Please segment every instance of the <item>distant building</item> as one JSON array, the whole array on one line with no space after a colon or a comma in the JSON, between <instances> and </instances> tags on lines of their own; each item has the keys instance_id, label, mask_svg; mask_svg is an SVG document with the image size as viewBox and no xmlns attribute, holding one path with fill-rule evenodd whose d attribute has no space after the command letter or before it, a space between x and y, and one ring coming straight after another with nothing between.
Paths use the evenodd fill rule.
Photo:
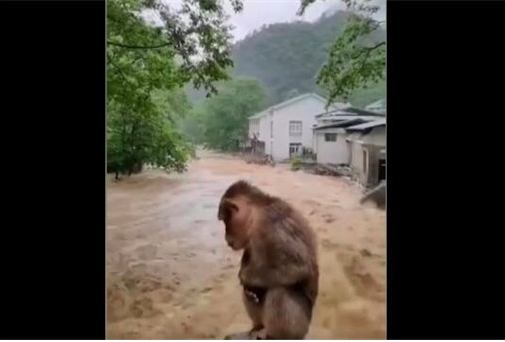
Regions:
<instances>
[{"instance_id":1,"label":"distant building","mask_svg":"<svg viewBox=\"0 0 505 342\"><path fill-rule=\"evenodd\" d=\"M249 134L248 138L266 154L271 156L276 161L282 161L294 156L301 155L304 148L311 149L313 140L313 132L312 128L316 121L316 113L326 113L325 107L327 103L326 99L314 93L308 93L293 98L278 104L249 117ZM339 103L329 106L329 110L334 110L339 108Z\"/></svg>"},{"instance_id":2,"label":"distant building","mask_svg":"<svg viewBox=\"0 0 505 342\"><path fill-rule=\"evenodd\" d=\"M373 187L386 178L386 120L385 101L380 100L368 106L366 110L348 105L339 109L316 115L316 123L313 127L313 148L316 154L317 163L323 164L346 165L350 167L353 177L366 187Z\"/></svg>"},{"instance_id":3,"label":"distant building","mask_svg":"<svg viewBox=\"0 0 505 342\"><path fill-rule=\"evenodd\" d=\"M362 109L354 107L347 103L335 103L326 110L327 100L315 94L311 93L298 96L278 104L249 117L249 126L248 139L239 143L245 149L249 149L254 153L270 155L275 161L282 161L294 156L301 156L304 150L312 150L315 154L318 164L349 165L353 177L366 187L373 187L386 178L386 119L385 100L378 101Z\"/></svg>"},{"instance_id":4,"label":"distant building","mask_svg":"<svg viewBox=\"0 0 505 342\"><path fill-rule=\"evenodd\" d=\"M372 187L377 185L382 181L386 181L386 118L373 121L352 126L346 128L347 133L349 134L347 139L348 145L351 152L350 165L353 175L364 187Z\"/></svg>"},{"instance_id":5,"label":"distant building","mask_svg":"<svg viewBox=\"0 0 505 342\"><path fill-rule=\"evenodd\" d=\"M350 164L351 160L351 152L349 144L346 140L348 136L347 127L373 121L384 117L384 115L359 109L351 106L346 107L338 110L331 111L327 113L316 115L317 124L313 128L314 135L313 148L317 156L317 162L325 164Z\"/></svg>"}]
</instances>

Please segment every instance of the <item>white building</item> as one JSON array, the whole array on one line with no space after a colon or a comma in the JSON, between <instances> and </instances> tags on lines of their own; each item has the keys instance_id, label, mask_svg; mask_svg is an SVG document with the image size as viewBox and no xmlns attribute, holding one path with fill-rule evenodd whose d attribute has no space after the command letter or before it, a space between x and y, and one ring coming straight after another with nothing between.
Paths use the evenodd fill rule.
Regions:
<instances>
[{"instance_id":1,"label":"white building","mask_svg":"<svg viewBox=\"0 0 505 342\"><path fill-rule=\"evenodd\" d=\"M312 148L313 140L313 132L312 128L316 121L316 114L326 112L325 108L327 100L318 95L313 93L301 95L271 107L261 112L249 117L249 139L256 137L260 142L264 143L264 153L272 156L274 160L279 161L288 159L292 156L301 154L303 147L308 148ZM330 106L329 110L334 110L343 106L343 104Z\"/></svg>"},{"instance_id":2,"label":"white building","mask_svg":"<svg viewBox=\"0 0 505 342\"><path fill-rule=\"evenodd\" d=\"M370 187L375 186L386 179L386 118L381 118L373 121L352 126L345 128L349 135L347 139L351 150L350 166L355 179L365 186Z\"/></svg>"},{"instance_id":3,"label":"white building","mask_svg":"<svg viewBox=\"0 0 505 342\"><path fill-rule=\"evenodd\" d=\"M351 155L352 153L350 145L346 139L348 135L346 128L351 126L373 121L384 117L384 115L367 111L350 106L334 111L316 115L317 123L313 128L314 134L313 150L317 155L317 162L325 164L351 164Z\"/></svg>"}]
</instances>

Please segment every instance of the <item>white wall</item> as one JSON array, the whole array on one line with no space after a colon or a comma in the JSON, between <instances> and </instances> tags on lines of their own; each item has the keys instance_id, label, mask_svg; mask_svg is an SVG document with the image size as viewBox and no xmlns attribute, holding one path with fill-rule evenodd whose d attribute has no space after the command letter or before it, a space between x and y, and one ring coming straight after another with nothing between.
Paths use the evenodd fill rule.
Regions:
<instances>
[{"instance_id":1,"label":"white wall","mask_svg":"<svg viewBox=\"0 0 505 342\"><path fill-rule=\"evenodd\" d=\"M285 160L289 158L289 143L301 142L304 147L312 148L313 136L312 126L316 123L315 115L319 114L325 111L325 102L313 97L307 97L290 105L280 108L273 113L273 150L271 153L275 161ZM289 121L302 121L302 136L289 136ZM268 140L266 150L270 149Z\"/></svg>"},{"instance_id":2,"label":"white wall","mask_svg":"<svg viewBox=\"0 0 505 342\"><path fill-rule=\"evenodd\" d=\"M270 149L271 151L270 144L270 122L269 115L265 115L261 117L260 122L260 135L259 140L265 142L265 153L267 154L271 154Z\"/></svg>"},{"instance_id":3,"label":"white wall","mask_svg":"<svg viewBox=\"0 0 505 342\"><path fill-rule=\"evenodd\" d=\"M265 153L270 154L270 149L271 151L270 144L270 119L268 113L258 118L249 119L249 138L253 139L253 134L256 134L258 140L265 143Z\"/></svg>"},{"instance_id":4,"label":"white wall","mask_svg":"<svg viewBox=\"0 0 505 342\"><path fill-rule=\"evenodd\" d=\"M349 163L349 153L348 144L346 141L346 134L343 129L335 128L328 128L330 129L319 130L315 131L317 154L317 163L336 164L345 164ZM337 137L336 141L325 141L325 133L337 133Z\"/></svg>"},{"instance_id":5,"label":"white wall","mask_svg":"<svg viewBox=\"0 0 505 342\"><path fill-rule=\"evenodd\" d=\"M363 169L363 144L372 144L378 146L386 146L385 126L380 126L375 128L368 134L364 136L360 137L352 137L352 145L351 166L359 169Z\"/></svg>"},{"instance_id":6,"label":"white wall","mask_svg":"<svg viewBox=\"0 0 505 342\"><path fill-rule=\"evenodd\" d=\"M386 126L380 126L375 128L368 134L362 137L353 136L352 146L351 161L351 167L361 183L366 183L369 170L370 166L367 161L367 171L365 174L363 167L364 166L363 159L363 151L366 150L368 151L368 148L363 146L363 144L371 144L377 146L386 146L386 136L385 134L386 130Z\"/></svg>"},{"instance_id":7,"label":"white wall","mask_svg":"<svg viewBox=\"0 0 505 342\"><path fill-rule=\"evenodd\" d=\"M351 168L356 169L354 170L359 170L363 171L363 148L362 144L356 141L352 141L354 142L351 142L352 146L351 163Z\"/></svg>"},{"instance_id":8,"label":"white wall","mask_svg":"<svg viewBox=\"0 0 505 342\"><path fill-rule=\"evenodd\" d=\"M380 127L375 127L372 131L361 139L364 143L369 144L371 144L379 146L386 146L386 127L384 126L378 126Z\"/></svg>"},{"instance_id":9,"label":"white wall","mask_svg":"<svg viewBox=\"0 0 505 342\"><path fill-rule=\"evenodd\" d=\"M318 143L317 138L318 140L318 136L313 130L312 146L313 152L316 153L317 153L318 147Z\"/></svg>"},{"instance_id":10,"label":"white wall","mask_svg":"<svg viewBox=\"0 0 505 342\"><path fill-rule=\"evenodd\" d=\"M348 137L344 130L339 128L321 130L315 131L315 149L317 153L317 163L327 163L336 164L347 163L356 168L363 169L363 149L361 144L371 144L379 146L386 146L385 126L380 126L375 128L368 134L357 139L353 142L347 143L346 138ZM337 142L326 142L324 138L324 133L337 133Z\"/></svg>"},{"instance_id":11,"label":"white wall","mask_svg":"<svg viewBox=\"0 0 505 342\"><path fill-rule=\"evenodd\" d=\"M255 133L256 135L259 131L259 119L253 118L251 119L249 119L249 137L251 140L254 136Z\"/></svg>"}]
</instances>

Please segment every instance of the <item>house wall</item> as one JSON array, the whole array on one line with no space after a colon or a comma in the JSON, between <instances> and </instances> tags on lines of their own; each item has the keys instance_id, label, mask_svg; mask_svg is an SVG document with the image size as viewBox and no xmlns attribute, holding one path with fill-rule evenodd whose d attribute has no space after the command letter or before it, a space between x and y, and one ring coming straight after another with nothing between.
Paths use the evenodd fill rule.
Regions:
<instances>
[{"instance_id":1,"label":"house wall","mask_svg":"<svg viewBox=\"0 0 505 342\"><path fill-rule=\"evenodd\" d=\"M375 128L368 134L362 137L352 138L351 145L351 161L350 165L354 176L363 186L373 186L378 185L379 161L382 157L380 151L386 147L385 125ZM363 151L367 150L366 171L364 168Z\"/></svg>"},{"instance_id":2,"label":"house wall","mask_svg":"<svg viewBox=\"0 0 505 342\"><path fill-rule=\"evenodd\" d=\"M349 155L348 144L346 141L346 134L344 130L340 128L329 128L315 131L315 141L317 152L317 163L334 164L345 164L349 163ZM337 138L335 142L331 142L325 141L325 133L337 133Z\"/></svg>"},{"instance_id":3,"label":"house wall","mask_svg":"<svg viewBox=\"0 0 505 342\"><path fill-rule=\"evenodd\" d=\"M253 119L249 119L249 138L251 139L253 138L256 133L256 136L259 132L259 118L251 118Z\"/></svg>"},{"instance_id":4,"label":"house wall","mask_svg":"<svg viewBox=\"0 0 505 342\"><path fill-rule=\"evenodd\" d=\"M363 142L367 144L373 144L371 145L381 146L384 148L386 145L386 127L384 126L380 126L375 128L371 131L371 132L362 138Z\"/></svg>"},{"instance_id":5,"label":"house wall","mask_svg":"<svg viewBox=\"0 0 505 342\"><path fill-rule=\"evenodd\" d=\"M268 156L272 154L272 148L271 127L271 123L273 116L273 111L270 111L269 114L268 114L263 117L262 116L261 125L261 131L263 135L260 139L265 142L265 152Z\"/></svg>"},{"instance_id":6,"label":"house wall","mask_svg":"<svg viewBox=\"0 0 505 342\"><path fill-rule=\"evenodd\" d=\"M315 115L325 111L325 102L313 97L308 97L299 101L281 108L274 112L271 118L273 121L273 138L270 138L272 143L272 149L271 153L274 160L281 161L289 158L289 143L301 143L303 147L312 148L313 136L312 126L316 123ZM289 136L289 121L302 121L302 136ZM267 151L269 143L267 141Z\"/></svg>"},{"instance_id":7,"label":"house wall","mask_svg":"<svg viewBox=\"0 0 505 342\"><path fill-rule=\"evenodd\" d=\"M355 140L351 142L351 160L350 165L353 175L353 177L357 179L362 185L365 180L365 174L363 168L363 146L361 142Z\"/></svg>"},{"instance_id":8,"label":"house wall","mask_svg":"<svg viewBox=\"0 0 505 342\"><path fill-rule=\"evenodd\" d=\"M265 153L270 154L270 114L266 114L260 117L249 119L249 138L252 139L255 133L260 142L263 142L265 147Z\"/></svg>"}]
</instances>

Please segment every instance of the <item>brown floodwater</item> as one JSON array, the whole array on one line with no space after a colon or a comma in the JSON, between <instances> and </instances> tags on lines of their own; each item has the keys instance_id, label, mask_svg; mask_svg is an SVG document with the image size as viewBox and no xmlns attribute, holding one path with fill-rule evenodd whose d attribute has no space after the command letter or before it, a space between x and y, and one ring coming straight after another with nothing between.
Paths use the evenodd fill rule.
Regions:
<instances>
[{"instance_id":1,"label":"brown floodwater","mask_svg":"<svg viewBox=\"0 0 505 342\"><path fill-rule=\"evenodd\" d=\"M386 249L385 245L386 219L384 211L359 204L361 190L344 179L290 171L287 165L270 166L249 164L238 158L206 151L199 151L197 160L192 160L186 173L169 175L157 170L149 170L116 183L110 180L107 185L107 254L106 261L107 283L107 339L222 339L226 334L250 329L250 322L241 301L241 290L237 276L241 252L234 252L225 244L223 223L217 220L217 207L222 194L230 184L239 179L246 179L270 194L284 198L305 215L316 232L319 246L320 280L319 293L310 330L307 339L385 339L386 306L385 297Z\"/></svg>"}]
</instances>

